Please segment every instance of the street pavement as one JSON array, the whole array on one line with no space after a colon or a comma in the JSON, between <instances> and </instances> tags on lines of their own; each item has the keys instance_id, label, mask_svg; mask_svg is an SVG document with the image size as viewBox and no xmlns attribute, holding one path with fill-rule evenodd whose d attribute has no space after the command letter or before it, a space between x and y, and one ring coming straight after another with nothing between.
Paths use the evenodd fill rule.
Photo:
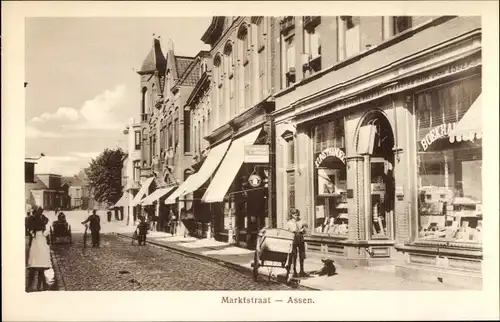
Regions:
<instances>
[{"instance_id":1,"label":"street pavement","mask_svg":"<svg viewBox=\"0 0 500 322\"><path fill-rule=\"evenodd\" d=\"M148 236L148 245L144 246L132 245L130 237L133 229L118 221L107 222L105 211L98 212L102 222L101 248L83 248L83 227L81 223L88 215L87 211L65 212L73 233L73 245L52 245L52 252L56 265L55 269L56 283L60 289L73 290L260 290L320 289L325 290L452 290L457 288L446 285L407 280L396 277L392 272L383 272L360 268L353 269L336 261L337 275L329 277L325 276L313 276L301 280L298 285L287 285L274 282L283 274L284 270L278 267L271 269L264 267L258 268L262 276L268 276L255 283L250 275L254 252L211 240L201 240L157 232L151 232ZM306 260L306 271L313 271L321 267L321 258L309 253ZM54 212L49 212L47 215L52 221L55 217Z\"/></svg>"},{"instance_id":2,"label":"street pavement","mask_svg":"<svg viewBox=\"0 0 500 322\"><path fill-rule=\"evenodd\" d=\"M53 253L57 262L61 279L58 283L60 287L68 291L109 291L132 290L142 291L169 290L292 290L285 285L263 280L255 283L251 277L219 264L149 245L144 246L132 245L129 239L119 237L113 234L102 234L100 248L83 248L83 237L81 233L76 233L74 237L73 245L53 245Z\"/></svg>"},{"instance_id":3,"label":"street pavement","mask_svg":"<svg viewBox=\"0 0 500 322\"><path fill-rule=\"evenodd\" d=\"M51 246L53 258L56 264L56 278L59 289L70 291L86 290L91 291L102 291L136 290L140 291L166 290L292 290L288 286L268 280L263 280L256 282L251 277L229 267L195 257L151 245L139 246L135 242L132 246L130 239L117 236L115 232L130 231L130 227L126 227L123 222L115 221L107 222L106 211L98 211L101 221L101 248L90 248L90 236L88 236L87 248L83 249L83 235L84 227L81 223L90 214L86 211L69 211L65 213L68 222L71 226L73 237L73 244L60 244ZM56 213L46 211L46 215L51 221L56 219ZM298 287L299 291L306 288Z\"/></svg>"}]
</instances>

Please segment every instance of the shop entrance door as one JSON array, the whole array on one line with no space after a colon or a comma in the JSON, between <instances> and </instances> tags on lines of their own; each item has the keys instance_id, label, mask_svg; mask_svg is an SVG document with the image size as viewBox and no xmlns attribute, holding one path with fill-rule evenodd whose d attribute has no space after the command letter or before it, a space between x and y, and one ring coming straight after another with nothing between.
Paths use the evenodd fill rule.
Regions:
<instances>
[{"instance_id":1,"label":"shop entrance door","mask_svg":"<svg viewBox=\"0 0 500 322\"><path fill-rule=\"evenodd\" d=\"M370 157L370 177L369 196L370 208L371 233L372 239L390 239L394 237L394 202L393 204L394 189L392 173L392 162L381 157Z\"/></svg>"},{"instance_id":2,"label":"shop entrance door","mask_svg":"<svg viewBox=\"0 0 500 322\"><path fill-rule=\"evenodd\" d=\"M370 239L393 239L395 234L394 227L394 199L395 193L393 169L394 161L394 138L391 125L387 118L379 112L375 112L364 120L361 133L358 139L358 149L362 146L364 156L365 170L365 207L367 230L367 237Z\"/></svg>"}]
</instances>

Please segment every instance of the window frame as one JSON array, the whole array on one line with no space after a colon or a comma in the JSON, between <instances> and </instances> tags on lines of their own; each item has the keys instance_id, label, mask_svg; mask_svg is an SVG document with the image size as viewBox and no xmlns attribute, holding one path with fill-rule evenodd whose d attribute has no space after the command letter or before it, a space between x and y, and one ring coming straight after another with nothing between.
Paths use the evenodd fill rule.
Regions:
<instances>
[{"instance_id":1,"label":"window frame","mask_svg":"<svg viewBox=\"0 0 500 322\"><path fill-rule=\"evenodd\" d=\"M477 72L472 74L452 79L444 83L437 84L423 88L412 95L413 128L411 130L412 134L411 139L414 145L412 147L414 152L413 161L413 167L414 171L413 180L413 186L415 193L411 198L414 200L411 211L412 213L411 230L407 232L410 234L409 240L410 244L440 245L449 248L459 248L466 247L472 249L482 249L484 242L482 239L479 241L466 241L453 239L453 237L440 239L438 238L424 238L420 236L421 222L421 216L419 208L419 191L421 187L420 183L420 175L419 149L420 141L419 132L420 116L418 110L418 96L427 93L438 92L440 89L451 88L455 85L459 86L462 82L473 81L477 79L481 88L479 95L482 93L482 87L481 72ZM457 111L457 119L456 123L458 123L472 105L470 105L459 119ZM455 151L455 149L449 149L447 150L438 150L438 152L445 153L449 151ZM429 121L429 129L438 126ZM484 152L483 147L481 143L481 156ZM452 163L457 160L455 158L449 161ZM470 103L473 104L473 98ZM456 178L454 184L457 184Z\"/></svg>"},{"instance_id":2,"label":"window frame","mask_svg":"<svg viewBox=\"0 0 500 322\"><path fill-rule=\"evenodd\" d=\"M134 133L134 142L135 150L140 150L141 148L141 131L139 130L135 130Z\"/></svg>"}]
</instances>

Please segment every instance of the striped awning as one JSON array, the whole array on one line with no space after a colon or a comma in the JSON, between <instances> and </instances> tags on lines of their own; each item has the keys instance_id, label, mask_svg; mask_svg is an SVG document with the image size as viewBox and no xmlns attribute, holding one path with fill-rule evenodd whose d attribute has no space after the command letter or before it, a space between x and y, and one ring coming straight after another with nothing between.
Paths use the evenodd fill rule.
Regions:
<instances>
[{"instance_id":1,"label":"striped awning","mask_svg":"<svg viewBox=\"0 0 500 322\"><path fill-rule=\"evenodd\" d=\"M482 119L482 104L481 95L479 95L472 105L462 118L457 124L453 132L449 136L449 140L451 143L465 141L473 141L476 139L481 139L483 134Z\"/></svg>"}]
</instances>

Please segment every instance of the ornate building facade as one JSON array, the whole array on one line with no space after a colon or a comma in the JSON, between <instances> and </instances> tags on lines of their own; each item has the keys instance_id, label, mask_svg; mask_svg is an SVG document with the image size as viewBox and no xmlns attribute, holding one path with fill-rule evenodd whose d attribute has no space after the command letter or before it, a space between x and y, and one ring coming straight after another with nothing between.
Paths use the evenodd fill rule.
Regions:
<instances>
[{"instance_id":1,"label":"ornate building facade","mask_svg":"<svg viewBox=\"0 0 500 322\"><path fill-rule=\"evenodd\" d=\"M276 122L278 214L285 214L289 207L297 207L309 223L310 231L306 239L310 250L341 257L361 265L396 263L397 274L461 284L478 284L481 280L482 247L481 242L482 220L481 166L482 162L481 87L481 21L475 17L376 17L334 16L328 17L283 17L281 21L281 91L276 94L276 110L273 114ZM283 225L287 218L278 220Z\"/></svg>"}]
</instances>

